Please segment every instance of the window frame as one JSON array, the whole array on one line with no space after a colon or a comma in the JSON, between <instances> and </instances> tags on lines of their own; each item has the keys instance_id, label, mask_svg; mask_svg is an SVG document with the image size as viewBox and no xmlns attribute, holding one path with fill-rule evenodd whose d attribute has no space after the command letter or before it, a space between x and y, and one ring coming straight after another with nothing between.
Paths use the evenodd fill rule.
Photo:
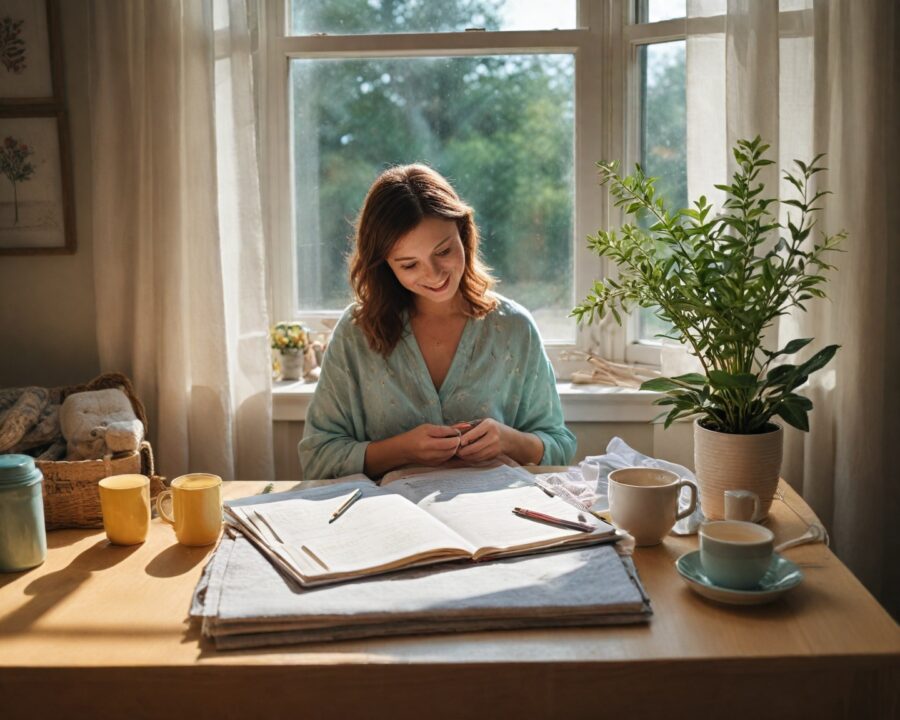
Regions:
<instances>
[{"instance_id":1,"label":"window frame","mask_svg":"<svg viewBox=\"0 0 900 720\"><path fill-rule=\"evenodd\" d=\"M631 168L641 160L641 78L639 54L643 46L687 39L687 18L679 18L650 23L637 23L637 11L633 10L632 22L628 23L623 30L623 51L626 57L623 64L626 70L626 143L624 156L628 163L621 166ZM632 312L626 322L627 327L624 360L629 363L660 366L662 342L639 337L639 312Z\"/></svg>"},{"instance_id":2,"label":"window frame","mask_svg":"<svg viewBox=\"0 0 900 720\"><path fill-rule=\"evenodd\" d=\"M610 206L606 192L598 185L595 161L604 158L623 158L623 168L633 165L640 156L639 137L638 47L643 44L685 38L686 21L682 19L635 25L635 3L618 0L577 0L576 28L565 30L505 31L468 30L461 32L396 34L287 36L288 0L257 0L261 2L259 34L260 59L257 75L261 183L267 244L271 318L301 320L315 331L329 330L340 313L333 311L297 311L296 304L292 158L293 152L288 113L290 109L290 60L294 58L325 58L410 57L557 52L573 54L575 66L574 234L573 238L574 286L576 303L588 294L596 278L615 275L615 267L587 248L586 237L622 221L618 210ZM569 355L569 351L592 352L617 361L659 365L659 344L636 341L636 313L621 327L609 316L601 322L577 328L574 343L548 341L544 344L558 377L566 380L575 369L584 369L584 360Z\"/></svg>"}]
</instances>

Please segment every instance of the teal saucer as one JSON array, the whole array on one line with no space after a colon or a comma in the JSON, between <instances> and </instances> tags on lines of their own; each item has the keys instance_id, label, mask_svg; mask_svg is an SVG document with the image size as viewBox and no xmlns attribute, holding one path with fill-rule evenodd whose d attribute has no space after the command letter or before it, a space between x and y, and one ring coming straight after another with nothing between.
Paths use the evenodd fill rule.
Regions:
<instances>
[{"instance_id":1,"label":"teal saucer","mask_svg":"<svg viewBox=\"0 0 900 720\"><path fill-rule=\"evenodd\" d=\"M796 564L776 553L769 568L757 587L749 590L735 590L716 585L704 574L700 559L700 551L696 550L685 554L678 558L675 563L677 571L693 590L705 597L723 603L738 605L750 605L761 604L773 601L789 590L798 585L803 579L803 573Z\"/></svg>"}]
</instances>

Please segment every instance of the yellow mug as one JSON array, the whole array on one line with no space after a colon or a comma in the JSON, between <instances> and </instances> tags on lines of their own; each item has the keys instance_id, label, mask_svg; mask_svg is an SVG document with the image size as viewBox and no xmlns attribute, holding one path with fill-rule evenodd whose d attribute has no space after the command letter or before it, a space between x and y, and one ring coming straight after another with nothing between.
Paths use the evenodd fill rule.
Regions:
<instances>
[{"instance_id":1,"label":"yellow mug","mask_svg":"<svg viewBox=\"0 0 900 720\"><path fill-rule=\"evenodd\" d=\"M219 476L202 473L191 473L179 477L172 481L170 488L157 495L156 506L161 519L174 527L178 543L190 546L202 546L214 543L218 538L222 523L223 504L221 491L222 481ZM166 512L164 505L166 499L171 500L172 514Z\"/></svg>"},{"instance_id":2,"label":"yellow mug","mask_svg":"<svg viewBox=\"0 0 900 720\"><path fill-rule=\"evenodd\" d=\"M104 529L110 542L119 545L132 545L144 542L147 536L150 520L150 485L148 476L134 474L110 476L99 481L99 491Z\"/></svg>"}]
</instances>

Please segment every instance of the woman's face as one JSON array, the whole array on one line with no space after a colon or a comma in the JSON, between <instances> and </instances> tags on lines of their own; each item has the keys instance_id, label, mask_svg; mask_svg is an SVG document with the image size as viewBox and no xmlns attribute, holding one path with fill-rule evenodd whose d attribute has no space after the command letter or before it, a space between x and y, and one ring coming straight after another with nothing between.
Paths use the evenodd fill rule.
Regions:
<instances>
[{"instance_id":1,"label":"woman's face","mask_svg":"<svg viewBox=\"0 0 900 720\"><path fill-rule=\"evenodd\" d=\"M387 261L401 285L413 293L417 304L424 303L440 304L453 300L456 296L465 266L464 248L460 238L456 222L439 218L427 217L412 230L398 239L388 254Z\"/></svg>"}]
</instances>

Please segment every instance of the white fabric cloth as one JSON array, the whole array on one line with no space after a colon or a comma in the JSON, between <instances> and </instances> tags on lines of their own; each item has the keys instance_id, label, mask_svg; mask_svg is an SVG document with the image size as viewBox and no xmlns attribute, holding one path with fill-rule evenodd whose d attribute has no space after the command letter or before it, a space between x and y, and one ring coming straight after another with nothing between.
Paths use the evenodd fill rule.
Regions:
<instances>
[{"instance_id":1,"label":"white fabric cloth","mask_svg":"<svg viewBox=\"0 0 900 720\"><path fill-rule=\"evenodd\" d=\"M252 92L250 42L245 0L92 0L90 41L94 252L99 354L103 370L118 370L131 376L149 414L149 432L161 473L173 477L188 471L214 472L225 478L272 478L271 374L265 289L265 254L262 231Z\"/></svg>"},{"instance_id":2,"label":"white fabric cloth","mask_svg":"<svg viewBox=\"0 0 900 720\"><path fill-rule=\"evenodd\" d=\"M581 549L471 564L457 564L420 568L313 589L297 590L245 539L225 536L206 567L192 598L190 617L201 622L204 636L213 638L219 650L390 635L462 632L491 629L646 623L652 614L649 601L630 558L621 558L611 546Z\"/></svg>"},{"instance_id":3,"label":"white fabric cloth","mask_svg":"<svg viewBox=\"0 0 900 720\"><path fill-rule=\"evenodd\" d=\"M846 253L832 257L839 269L831 274L825 289L831 301L811 300L807 312L794 311L774 329L770 341L781 346L794 337L815 337L801 359L832 342L842 346L834 362L812 377L806 393L814 403L809 434L787 428L783 474L830 529L836 553L896 617L900 612L900 566L890 552L900 544L897 531L900 506L897 464L891 456L890 413L900 402L900 384L891 376L900 361L899 283L892 276L900 267L896 229L900 224L889 175L899 164L897 134L897 50L898 6L889 0L858 3L841 0L688 0L687 83L689 197L707 194L715 204L722 196L710 186L731 176L730 150L735 140L760 135L773 146L768 155L777 161L762 178L771 190L796 158L808 162L816 153L827 153L824 163L831 170L818 176L819 182L834 193L823 200L819 228L831 234L847 229ZM788 186L781 180L781 196L790 195Z\"/></svg>"}]
</instances>

